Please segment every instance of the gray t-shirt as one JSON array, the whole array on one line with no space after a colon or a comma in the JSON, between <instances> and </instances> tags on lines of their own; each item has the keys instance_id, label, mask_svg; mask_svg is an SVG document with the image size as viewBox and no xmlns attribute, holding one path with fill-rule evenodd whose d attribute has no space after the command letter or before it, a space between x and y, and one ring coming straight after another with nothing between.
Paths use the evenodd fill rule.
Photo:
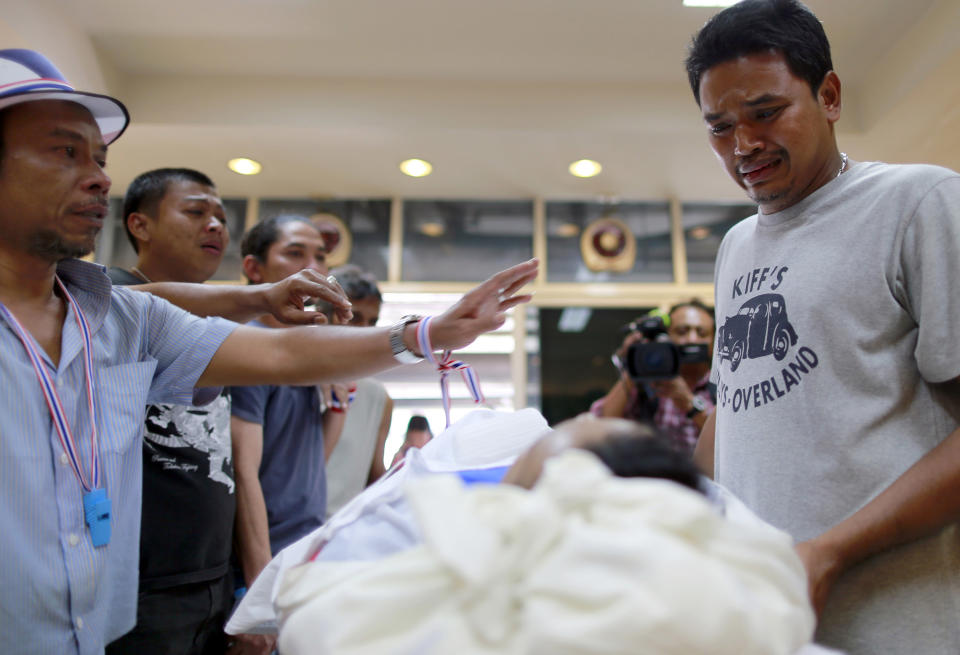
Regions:
<instances>
[{"instance_id":1,"label":"gray t-shirt","mask_svg":"<svg viewBox=\"0 0 960 655\"><path fill-rule=\"evenodd\" d=\"M939 167L860 163L782 213L749 217L730 230L721 245L716 268L716 313L718 329L713 370L718 389L715 459L716 478L763 518L802 541L820 534L863 507L955 429L960 421L960 384L944 384L960 375L960 295L953 287L960 278L960 175ZM901 653L960 654L960 525L951 525L935 536L884 552L851 569L838 580L818 629L818 640L854 654Z\"/></svg>"}]
</instances>

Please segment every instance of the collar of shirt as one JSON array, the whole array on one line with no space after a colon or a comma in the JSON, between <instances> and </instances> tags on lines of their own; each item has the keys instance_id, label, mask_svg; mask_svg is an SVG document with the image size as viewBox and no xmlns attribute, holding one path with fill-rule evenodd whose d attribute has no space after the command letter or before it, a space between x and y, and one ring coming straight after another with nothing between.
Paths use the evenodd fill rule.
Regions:
<instances>
[{"instance_id":1,"label":"collar of shirt","mask_svg":"<svg viewBox=\"0 0 960 655\"><path fill-rule=\"evenodd\" d=\"M91 334L95 334L102 324L110 306L111 288L111 282L106 273L106 266L76 259L68 259L60 262L57 267L57 274L77 301L83 311L89 325Z\"/></svg>"}]
</instances>

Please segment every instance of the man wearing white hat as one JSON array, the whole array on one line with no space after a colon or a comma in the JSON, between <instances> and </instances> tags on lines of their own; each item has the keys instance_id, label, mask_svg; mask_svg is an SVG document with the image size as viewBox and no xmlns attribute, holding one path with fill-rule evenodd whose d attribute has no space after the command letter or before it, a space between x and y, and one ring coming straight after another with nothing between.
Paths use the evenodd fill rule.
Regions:
<instances>
[{"instance_id":1,"label":"man wearing white hat","mask_svg":"<svg viewBox=\"0 0 960 655\"><path fill-rule=\"evenodd\" d=\"M121 103L109 97L75 92L44 56L25 50L0 50L0 301L0 499L0 554L0 628L4 653L102 653L105 644L132 628L135 619L141 482L141 432L146 402L190 403L194 387L265 383L306 384L362 377L393 366L417 352L414 323L382 329L304 327L272 331L242 326L217 318L197 318L150 294L111 286L103 267L74 259L91 251L106 214L110 180L104 171L107 147L125 130L129 116ZM304 274L269 288L182 286L167 289L184 305L204 313L221 309L238 318L272 311L310 323L314 316L301 311L303 296L324 298L349 317L349 304L335 283L317 275ZM503 323L505 310L529 298L516 292L536 275L536 262L532 260L491 277L430 323L432 344L454 350Z\"/></svg>"}]
</instances>

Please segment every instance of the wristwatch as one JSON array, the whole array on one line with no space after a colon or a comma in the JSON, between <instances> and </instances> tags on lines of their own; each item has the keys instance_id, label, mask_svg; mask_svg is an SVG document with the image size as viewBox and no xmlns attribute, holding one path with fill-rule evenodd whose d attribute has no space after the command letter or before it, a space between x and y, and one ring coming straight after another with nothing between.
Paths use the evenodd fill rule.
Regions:
<instances>
[{"instance_id":1,"label":"wristwatch","mask_svg":"<svg viewBox=\"0 0 960 655\"><path fill-rule=\"evenodd\" d=\"M415 354L405 346L403 338L404 330L407 325L420 321L422 317L418 315L407 315L402 317L399 321L392 325L389 332L389 336L392 353L396 361L403 364L410 364L420 362L423 358Z\"/></svg>"},{"instance_id":2,"label":"wristwatch","mask_svg":"<svg viewBox=\"0 0 960 655\"><path fill-rule=\"evenodd\" d=\"M687 419L693 419L697 414L706 410L706 404L703 398L695 395L692 399L691 403L692 407L686 414Z\"/></svg>"}]
</instances>

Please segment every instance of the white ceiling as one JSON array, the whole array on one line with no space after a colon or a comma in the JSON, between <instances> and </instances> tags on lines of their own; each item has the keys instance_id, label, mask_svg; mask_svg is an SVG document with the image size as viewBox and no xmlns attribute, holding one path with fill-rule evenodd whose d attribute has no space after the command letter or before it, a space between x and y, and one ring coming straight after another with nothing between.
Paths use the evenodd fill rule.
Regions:
<instances>
[{"instance_id":1,"label":"white ceiling","mask_svg":"<svg viewBox=\"0 0 960 655\"><path fill-rule=\"evenodd\" d=\"M134 124L111 150L109 168L119 191L138 173L159 166L191 166L209 173L226 195L484 197L741 199L740 193L713 159L681 65L689 38L714 10L683 8L678 0L168 0L0 0L0 45L33 48L48 54L78 87L110 92L128 104ZM841 147L854 158L929 162L960 168L960 0L810 0L834 45L834 62L844 84L845 114L838 128ZM396 163L412 155L426 158L436 166L433 176L417 180L401 175ZM582 181L566 173L568 163L585 156L599 160L605 168L597 178ZM263 174L249 179L227 171L226 159L247 155L264 163Z\"/></svg>"}]
</instances>

